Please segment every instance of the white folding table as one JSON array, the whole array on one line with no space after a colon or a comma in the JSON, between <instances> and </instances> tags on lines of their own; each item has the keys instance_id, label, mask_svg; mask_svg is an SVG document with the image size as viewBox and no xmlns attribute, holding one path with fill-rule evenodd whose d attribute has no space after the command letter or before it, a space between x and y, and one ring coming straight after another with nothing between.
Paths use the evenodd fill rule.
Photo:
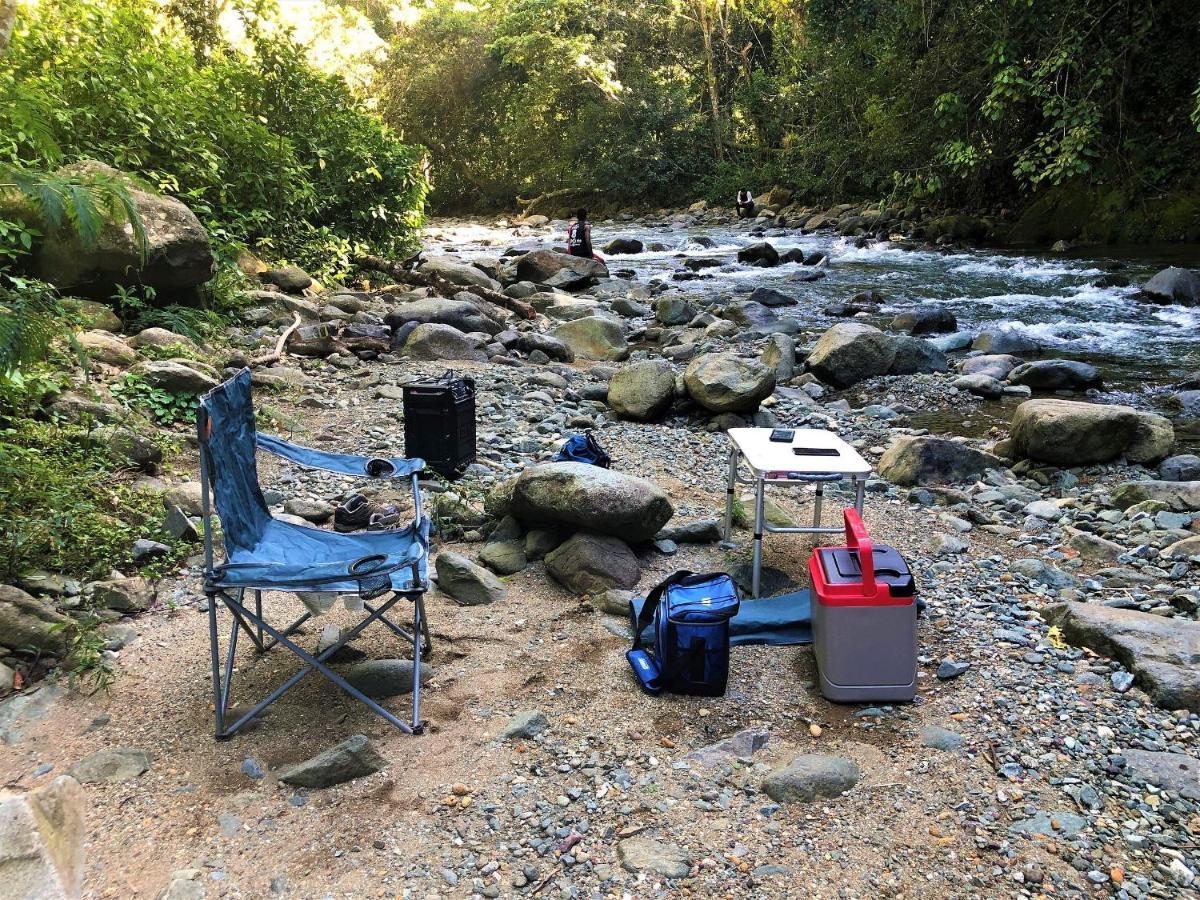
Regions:
<instances>
[{"instance_id":1,"label":"white folding table","mask_svg":"<svg viewBox=\"0 0 1200 900\"><path fill-rule=\"evenodd\" d=\"M727 432L731 442L724 533L727 543L731 536L733 507L737 484L753 485L755 490L755 507L753 541L752 595L759 597L762 560L763 533L839 534L843 532L843 525L823 527L821 523L824 484L850 479L855 491L854 507L862 513L866 481L872 467L838 435L822 429L796 429L792 442L770 442L771 428L732 428ZM815 484L816 492L812 527L774 526L766 523L764 513L764 491L767 484L798 485ZM744 479L738 470L743 459L752 477ZM797 453L796 450L819 450L825 453Z\"/></svg>"}]
</instances>

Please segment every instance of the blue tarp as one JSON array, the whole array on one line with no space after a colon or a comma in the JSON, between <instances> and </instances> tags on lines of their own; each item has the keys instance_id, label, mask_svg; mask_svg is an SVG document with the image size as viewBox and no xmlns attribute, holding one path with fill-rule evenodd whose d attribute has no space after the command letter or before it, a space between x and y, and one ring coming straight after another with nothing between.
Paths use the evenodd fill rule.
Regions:
<instances>
[{"instance_id":1,"label":"blue tarp","mask_svg":"<svg viewBox=\"0 0 1200 900\"><path fill-rule=\"evenodd\" d=\"M768 598L742 599L738 613L731 620L731 645L751 645L756 644L785 645L806 644L812 642L810 593L808 589ZM630 602L633 609L631 621L635 622L645 602L645 598L637 597ZM653 623L643 629L643 643L654 646Z\"/></svg>"},{"instance_id":2,"label":"blue tarp","mask_svg":"<svg viewBox=\"0 0 1200 900\"><path fill-rule=\"evenodd\" d=\"M250 588L357 593L364 587L359 577L350 574L350 566L369 557L383 557L367 567L384 572L393 590L411 590L425 583L430 523L426 518L402 530L342 534L273 519L260 490L254 452L259 445L301 465L352 475L365 475L368 458L312 450L256 434L249 369L245 370L202 397L197 419L228 561L216 566L209 582L212 587ZM422 460L391 460L395 469L387 478L420 471ZM417 564L417 584L413 583L413 562Z\"/></svg>"}]
</instances>

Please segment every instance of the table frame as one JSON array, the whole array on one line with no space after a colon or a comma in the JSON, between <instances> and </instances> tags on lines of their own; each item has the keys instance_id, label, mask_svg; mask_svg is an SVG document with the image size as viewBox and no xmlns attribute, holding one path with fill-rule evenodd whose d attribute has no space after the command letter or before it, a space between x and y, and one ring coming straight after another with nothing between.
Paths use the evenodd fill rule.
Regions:
<instances>
[{"instance_id":1,"label":"table frame","mask_svg":"<svg viewBox=\"0 0 1200 900\"><path fill-rule=\"evenodd\" d=\"M854 506L861 516L864 504L866 483L870 473L813 473L791 472L787 478L767 478L767 472L755 470L747 461L746 466L753 474L752 478L741 477L739 463L744 451L731 439L723 537L726 542L731 540L733 507L737 484L752 485L755 491L755 507L753 541L752 582L752 596L758 599L760 592L763 533L818 534L843 534L844 526L820 526L825 485L850 479L855 491ZM816 484L813 526L775 526L766 522L764 513L765 503L765 487L769 484L795 485Z\"/></svg>"}]
</instances>

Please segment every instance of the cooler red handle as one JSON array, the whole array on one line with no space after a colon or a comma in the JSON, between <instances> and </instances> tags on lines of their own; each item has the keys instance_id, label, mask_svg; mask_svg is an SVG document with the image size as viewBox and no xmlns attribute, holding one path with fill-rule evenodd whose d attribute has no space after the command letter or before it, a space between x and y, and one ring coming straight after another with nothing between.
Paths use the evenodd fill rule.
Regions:
<instances>
[{"instance_id":1,"label":"cooler red handle","mask_svg":"<svg viewBox=\"0 0 1200 900\"><path fill-rule=\"evenodd\" d=\"M857 551L862 579L862 595L866 598L874 597L877 591L875 580L871 541L860 515L854 507L844 509L845 530L848 547Z\"/></svg>"}]
</instances>

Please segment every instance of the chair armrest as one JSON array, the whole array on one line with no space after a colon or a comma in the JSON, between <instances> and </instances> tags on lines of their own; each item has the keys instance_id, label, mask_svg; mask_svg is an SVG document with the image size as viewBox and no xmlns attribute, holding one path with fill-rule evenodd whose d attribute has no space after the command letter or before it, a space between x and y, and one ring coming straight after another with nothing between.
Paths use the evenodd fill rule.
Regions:
<instances>
[{"instance_id":1,"label":"chair armrest","mask_svg":"<svg viewBox=\"0 0 1200 900\"><path fill-rule=\"evenodd\" d=\"M422 459L371 457L322 451L287 442L279 438L260 433L256 435L257 446L267 451L304 467L357 477L386 479L408 477L424 470L425 464Z\"/></svg>"},{"instance_id":2,"label":"chair armrest","mask_svg":"<svg viewBox=\"0 0 1200 900\"><path fill-rule=\"evenodd\" d=\"M265 562L227 563L215 567L215 573L237 573L237 582L268 584L279 590L320 590L322 585L354 581L372 576L388 575L419 562L428 552L427 547L420 539L416 541L401 553L388 554L379 562L377 567L361 572L352 572L351 567L362 560L347 559L323 562L303 568L303 576L296 577L296 565Z\"/></svg>"}]
</instances>

